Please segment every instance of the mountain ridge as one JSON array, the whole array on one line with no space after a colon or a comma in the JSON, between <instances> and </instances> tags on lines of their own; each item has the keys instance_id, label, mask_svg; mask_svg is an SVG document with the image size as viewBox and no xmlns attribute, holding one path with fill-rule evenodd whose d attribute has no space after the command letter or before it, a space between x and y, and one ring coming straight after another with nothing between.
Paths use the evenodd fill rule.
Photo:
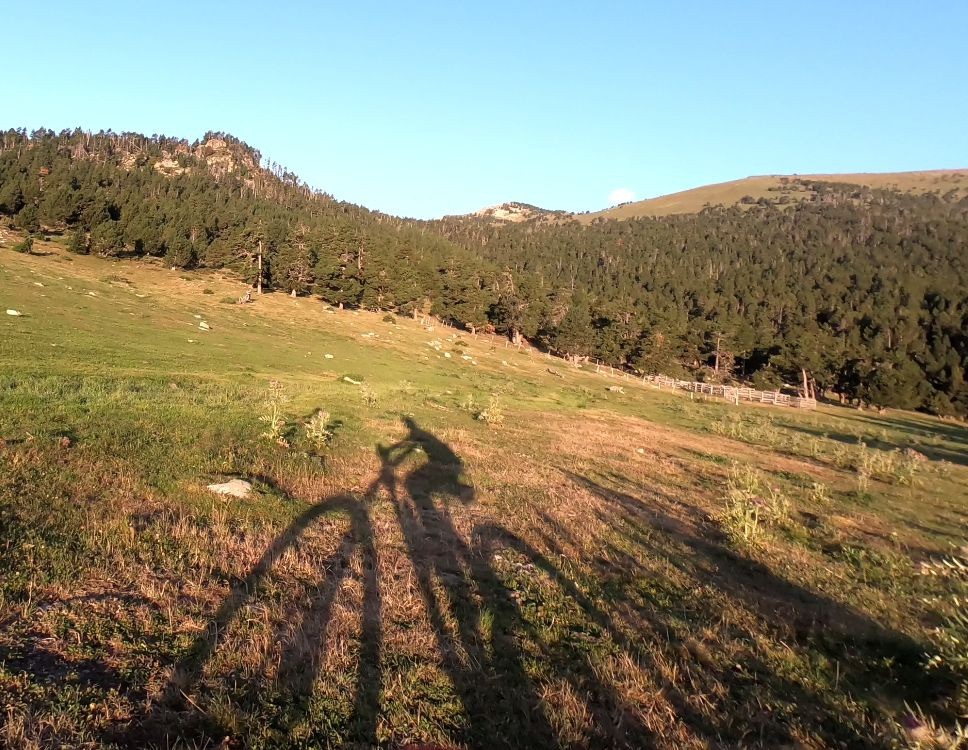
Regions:
<instances>
[{"instance_id":1,"label":"mountain ridge","mask_svg":"<svg viewBox=\"0 0 968 750\"><path fill-rule=\"evenodd\" d=\"M545 208L521 201L506 201L463 214L448 214L430 221L462 219L484 219L499 223L521 223L531 221L576 221L585 224L601 219L623 219L696 213L708 206L730 206L744 203L745 198L755 202L762 198L783 204L810 197L811 191L804 189L806 182L821 182L851 185L871 189L885 189L915 193L954 190L960 195L968 195L968 167L891 172L762 174L698 186L641 200L625 202L595 211L575 212Z\"/></svg>"}]
</instances>

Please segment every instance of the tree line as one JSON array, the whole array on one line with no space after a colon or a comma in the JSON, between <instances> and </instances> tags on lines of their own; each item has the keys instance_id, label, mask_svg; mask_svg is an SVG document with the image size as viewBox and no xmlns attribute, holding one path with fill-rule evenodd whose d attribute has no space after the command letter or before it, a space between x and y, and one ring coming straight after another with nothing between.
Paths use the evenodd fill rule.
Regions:
<instances>
[{"instance_id":1,"label":"tree line","mask_svg":"<svg viewBox=\"0 0 968 750\"><path fill-rule=\"evenodd\" d=\"M527 280L540 310L524 311L520 321L525 334L560 352L594 357L612 365L648 372L751 381L765 389L791 382L810 392L837 394L842 400L964 416L968 413L968 199L954 192L919 194L869 189L854 185L790 179L774 198L745 201L735 207L707 207L697 214L622 220L598 220L591 225L538 220L516 224L451 217L431 224L436 231ZM793 190L807 199L789 200Z\"/></svg>"}]
</instances>

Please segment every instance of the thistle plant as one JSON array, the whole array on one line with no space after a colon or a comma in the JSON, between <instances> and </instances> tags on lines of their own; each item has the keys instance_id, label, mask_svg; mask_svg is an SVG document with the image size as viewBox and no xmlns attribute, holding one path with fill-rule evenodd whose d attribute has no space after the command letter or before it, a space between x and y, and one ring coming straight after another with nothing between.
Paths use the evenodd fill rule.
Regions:
<instances>
[{"instance_id":1,"label":"thistle plant","mask_svg":"<svg viewBox=\"0 0 968 750\"><path fill-rule=\"evenodd\" d=\"M264 403L263 413L258 419L266 425L266 429L262 436L271 441L283 446L289 446L283 435L285 424L283 417L283 405L288 402L288 398L285 394L283 384L277 380L271 380L268 387L268 395Z\"/></svg>"},{"instance_id":2,"label":"thistle plant","mask_svg":"<svg viewBox=\"0 0 968 750\"><path fill-rule=\"evenodd\" d=\"M789 515L789 501L779 488L768 483L764 477L753 467L734 463L730 469L727 484L726 504L720 519L725 532L734 542L744 546L755 546L761 538L766 526L782 524Z\"/></svg>"},{"instance_id":3,"label":"thistle plant","mask_svg":"<svg viewBox=\"0 0 968 750\"><path fill-rule=\"evenodd\" d=\"M309 420L304 425L307 441L318 451L324 450L329 444L333 437L333 431L329 428L330 416L329 412L322 410L317 410Z\"/></svg>"},{"instance_id":4,"label":"thistle plant","mask_svg":"<svg viewBox=\"0 0 968 750\"><path fill-rule=\"evenodd\" d=\"M500 398L494 394L490 399L488 405L477 414L477 420L483 422L489 426L496 426L504 422L504 412L500 402Z\"/></svg>"},{"instance_id":5,"label":"thistle plant","mask_svg":"<svg viewBox=\"0 0 968 750\"><path fill-rule=\"evenodd\" d=\"M375 391L364 383L360 388L361 399L364 405L368 407L374 407L378 401L378 397Z\"/></svg>"}]
</instances>

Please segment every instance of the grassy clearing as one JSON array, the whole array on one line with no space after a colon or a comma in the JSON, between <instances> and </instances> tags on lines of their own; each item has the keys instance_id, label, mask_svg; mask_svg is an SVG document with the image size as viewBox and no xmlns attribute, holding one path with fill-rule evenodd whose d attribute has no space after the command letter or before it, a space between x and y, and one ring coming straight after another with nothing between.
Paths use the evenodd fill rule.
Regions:
<instances>
[{"instance_id":1,"label":"grassy clearing","mask_svg":"<svg viewBox=\"0 0 968 750\"><path fill-rule=\"evenodd\" d=\"M912 705L949 726L957 710L957 683L951 669L928 667L932 630L946 613L945 580L920 574L918 566L964 543L968 489L968 429L920 416L827 409L814 413L700 402L630 384L617 394L603 377L517 352L499 341L368 313L326 312L319 302L270 294L245 307L221 302L242 294L231 278L65 255L56 244L36 242L33 256L0 250L0 306L25 313L0 320L0 742L15 747L206 747L359 746L433 742L469 747L760 747L899 746L912 741L899 725ZM209 482L237 476L252 480L255 491L245 500L223 500L204 489ZM278 383L275 419L266 406L272 380Z\"/></svg>"}]
</instances>

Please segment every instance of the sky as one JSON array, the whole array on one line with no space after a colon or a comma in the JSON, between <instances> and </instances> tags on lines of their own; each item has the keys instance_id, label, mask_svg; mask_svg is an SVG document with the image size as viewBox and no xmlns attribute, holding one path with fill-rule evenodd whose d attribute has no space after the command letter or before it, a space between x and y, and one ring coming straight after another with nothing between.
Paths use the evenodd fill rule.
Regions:
<instances>
[{"instance_id":1,"label":"sky","mask_svg":"<svg viewBox=\"0 0 968 750\"><path fill-rule=\"evenodd\" d=\"M109 129L200 139L207 130L230 132L318 189L376 210L421 218L463 213L511 200L554 209L584 211L750 175L888 171L968 167L968 2L868 0L800 3L766 2L487 2L216 2L116 3L58 1L10 3L3 11L5 71L0 89L0 127Z\"/></svg>"}]
</instances>

